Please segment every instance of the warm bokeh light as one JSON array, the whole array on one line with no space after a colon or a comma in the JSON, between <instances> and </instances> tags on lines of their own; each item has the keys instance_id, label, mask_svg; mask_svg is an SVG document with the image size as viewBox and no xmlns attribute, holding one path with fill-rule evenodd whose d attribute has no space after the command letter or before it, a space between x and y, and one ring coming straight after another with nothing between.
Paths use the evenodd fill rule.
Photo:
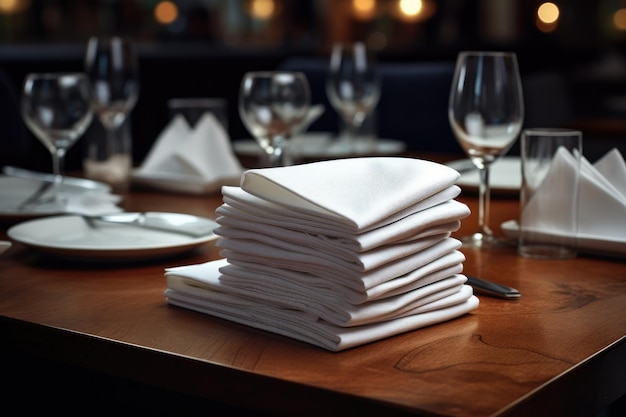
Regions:
<instances>
[{"instance_id":1,"label":"warm bokeh light","mask_svg":"<svg viewBox=\"0 0 626 417\"><path fill-rule=\"evenodd\" d=\"M616 11L613 17L613 22L615 26L615 28L621 31L626 31L626 8L623 8Z\"/></svg>"},{"instance_id":2,"label":"warm bokeh light","mask_svg":"<svg viewBox=\"0 0 626 417\"><path fill-rule=\"evenodd\" d=\"M423 6L422 0L399 0L399 8L402 13L408 16L415 16L419 14L422 10Z\"/></svg>"},{"instance_id":3,"label":"warm bokeh light","mask_svg":"<svg viewBox=\"0 0 626 417\"><path fill-rule=\"evenodd\" d=\"M542 3L537 10L536 21L536 27L541 31L545 33L550 33L555 31L558 25L560 11L557 5L550 2Z\"/></svg>"},{"instance_id":4,"label":"warm bokeh light","mask_svg":"<svg viewBox=\"0 0 626 417\"><path fill-rule=\"evenodd\" d=\"M26 9L30 6L31 0L0 0L0 13L5 14L12 14L20 12Z\"/></svg>"},{"instance_id":5,"label":"warm bokeh light","mask_svg":"<svg viewBox=\"0 0 626 417\"><path fill-rule=\"evenodd\" d=\"M371 19L375 15L376 7L376 0L352 0L352 12L355 17L362 20L366 20Z\"/></svg>"},{"instance_id":6,"label":"warm bokeh light","mask_svg":"<svg viewBox=\"0 0 626 417\"><path fill-rule=\"evenodd\" d=\"M436 7L434 0L397 0L395 15L398 19L409 22L417 22L426 20L434 14Z\"/></svg>"},{"instance_id":7,"label":"warm bokeh light","mask_svg":"<svg viewBox=\"0 0 626 417\"><path fill-rule=\"evenodd\" d=\"M551 2L547 2L540 5L537 11L537 16L540 21L547 24L551 24L556 22L558 20L560 12L558 6Z\"/></svg>"},{"instance_id":8,"label":"warm bokeh light","mask_svg":"<svg viewBox=\"0 0 626 417\"><path fill-rule=\"evenodd\" d=\"M159 24L166 25L173 23L178 17L179 12L177 6L173 2L169 1L161 1L155 6L154 11L154 18Z\"/></svg>"},{"instance_id":9,"label":"warm bokeh light","mask_svg":"<svg viewBox=\"0 0 626 417\"><path fill-rule=\"evenodd\" d=\"M268 20L274 15L276 6L274 0L252 0L250 4L250 15L255 18L261 20Z\"/></svg>"}]
</instances>

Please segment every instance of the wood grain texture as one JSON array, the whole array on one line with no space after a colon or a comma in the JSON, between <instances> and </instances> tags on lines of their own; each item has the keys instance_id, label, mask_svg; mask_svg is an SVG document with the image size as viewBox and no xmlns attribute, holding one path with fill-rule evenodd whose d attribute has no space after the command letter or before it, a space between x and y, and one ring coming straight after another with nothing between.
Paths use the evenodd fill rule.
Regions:
<instances>
[{"instance_id":1,"label":"wood grain texture","mask_svg":"<svg viewBox=\"0 0 626 417\"><path fill-rule=\"evenodd\" d=\"M18 244L0 258L0 330L4 349L87 369L176 392L277 415L414 415L447 416L526 415L589 415L626 393L626 264L623 260L583 257L558 262L519 258L513 247L489 251L464 250L466 273L518 288L523 296L514 302L480 296L480 308L460 318L335 354L283 337L186 310L165 305L165 267L202 262L219 257L218 248L211 242L195 251L176 258L155 259L144 263L72 263L50 258ZM213 218L221 197L170 195L135 189L125 197L125 209L130 210L179 211ZM493 199L492 225L517 217L518 202L515 198ZM476 224L472 215L456 235L471 231ZM475 211L477 201L471 194L460 197Z\"/></svg>"}]
</instances>

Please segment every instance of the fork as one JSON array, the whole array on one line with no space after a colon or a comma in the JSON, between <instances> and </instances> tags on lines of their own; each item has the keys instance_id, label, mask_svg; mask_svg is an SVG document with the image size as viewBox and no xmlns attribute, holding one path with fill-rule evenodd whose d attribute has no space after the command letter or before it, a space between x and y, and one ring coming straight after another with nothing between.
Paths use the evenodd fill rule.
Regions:
<instances>
[{"instance_id":1,"label":"fork","mask_svg":"<svg viewBox=\"0 0 626 417\"><path fill-rule=\"evenodd\" d=\"M18 210L23 210L34 203L39 201L38 200L55 184L51 182L42 182L36 191L26 199L18 206ZM46 202L49 200L43 200L40 202Z\"/></svg>"}]
</instances>

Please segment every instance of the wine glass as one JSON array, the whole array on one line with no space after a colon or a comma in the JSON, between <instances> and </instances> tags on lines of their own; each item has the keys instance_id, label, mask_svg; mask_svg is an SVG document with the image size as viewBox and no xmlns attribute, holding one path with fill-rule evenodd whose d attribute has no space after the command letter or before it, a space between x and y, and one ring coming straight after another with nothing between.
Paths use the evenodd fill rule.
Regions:
<instances>
[{"instance_id":1,"label":"wine glass","mask_svg":"<svg viewBox=\"0 0 626 417\"><path fill-rule=\"evenodd\" d=\"M448 115L451 126L458 142L480 173L479 195L478 232L461 239L466 246L482 247L499 246L505 242L495 238L488 224L490 199L489 170L491 164L507 151L518 137L522 126L524 115L523 95L516 54L507 52L461 52L458 56L449 99Z\"/></svg>"},{"instance_id":2,"label":"wine glass","mask_svg":"<svg viewBox=\"0 0 626 417\"><path fill-rule=\"evenodd\" d=\"M328 75L326 85L326 92L330 103L340 115L347 129L347 134L344 138L347 142L348 148L354 151L358 151L358 146L356 139L363 124L376 106L380 97L380 80L377 68L372 55L361 42L347 44L339 43L334 44L331 52Z\"/></svg>"},{"instance_id":3,"label":"wine glass","mask_svg":"<svg viewBox=\"0 0 626 417\"><path fill-rule=\"evenodd\" d=\"M85 164L86 175L91 178L103 180L114 185L122 184L129 178L132 165L132 154L130 138L122 133L122 127L137 102L139 94L139 68L138 59L133 45L129 40L119 37L103 38L91 37L88 42L85 57L84 67L90 83L91 93L94 110L105 129L106 133L104 140L94 136L87 149Z\"/></svg>"},{"instance_id":4,"label":"wine glass","mask_svg":"<svg viewBox=\"0 0 626 417\"><path fill-rule=\"evenodd\" d=\"M87 77L82 73L32 73L27 75L24 81L21 99L21 112L26 125L32 132L50 152L52 156L52 165L55 178L52 193L51 207L62 210L66 206L60 190L63 181L64 159L66 153L84 133L90 125L93 113L90 101ZM49 202L41 200L34 203L43 205Z\"/></svg>"},{"instance_id":5,"label":"wine glass","mask_svg":"<svg viewBox=\"0 0 626 417\"><path fill-rule=\"evenodd\" d=\"M248 72L243 77L239 94L239 112L243 122L247 128L267 155L269 166L274 167L289 165L290 163L287 157L286 147L291 136L306 120L311 102L309 82L304 73L288 71L269 71L267 72Z\"/></svg>"}]
</instances>

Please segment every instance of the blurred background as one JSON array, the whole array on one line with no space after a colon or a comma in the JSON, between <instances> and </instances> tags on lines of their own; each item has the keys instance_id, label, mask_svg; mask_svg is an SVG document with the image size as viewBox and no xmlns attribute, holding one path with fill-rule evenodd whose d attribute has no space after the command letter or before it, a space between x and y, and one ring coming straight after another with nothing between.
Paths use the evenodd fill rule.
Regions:
<instances>
[{"instance_id":1,"label":"blurred background","mask_svg":"<svg viewBox=\"0 0 626 417\"><path fill-rule=\"evenodd\" d=\"M325 60L334 41L363 41L376 52L381 63L440 64L452 65L460 50L508 50L517 52L525 89L527 125L564 125L577 127L603 147L605 143L626 139L626 0L556 0L549 2L534 0L186 0L172 1L150 0L0 0L0 66L8 92L18 93L25 73L37 71L82 70L86 41L90 36L121 35L137 42L141 69L141 94L131 119L135 163L139 163L168 121L167 100L174 97L220 97L228 99L230 135L233 139L249 137L238 116L236 99L241 77L246 71L278 68L294 58ZM41 145L21 141L5 149L2 160L18 161L25 165L49 169L49 155ZM19 115L6 104L0 120L9 132ZM67 168L79 167L80 151L70 151ZM430 98L443 96L446 102L449 84L440 93L428 92ZM451 136L449 127L440 135ZM411 149L420 150L418 145L410 145Z\"/></svg>"}]
</instances>

